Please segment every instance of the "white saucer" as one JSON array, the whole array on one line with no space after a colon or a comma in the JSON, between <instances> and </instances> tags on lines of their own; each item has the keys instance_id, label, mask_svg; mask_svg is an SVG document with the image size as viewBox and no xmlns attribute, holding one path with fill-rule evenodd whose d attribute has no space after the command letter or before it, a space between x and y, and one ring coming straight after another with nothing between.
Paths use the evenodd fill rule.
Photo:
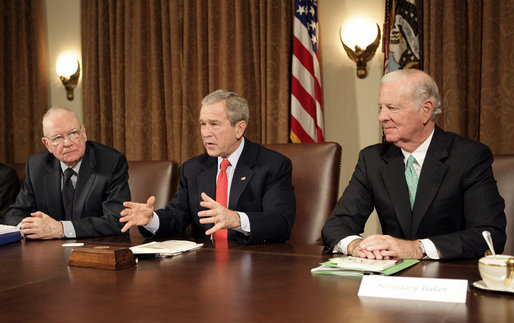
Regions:
<instances>
[{"instance_id":1,"label":"white saucer","mask_svg":"<svg viewBox=\"0 0 514 323\"><path fill-rule=\"evenodd\" d=\"M479 280L472 283L474 287L484 290L498 292L502 292L507 293L514 294L514 290L510 289L511 290L503 289L494 289L487 286L483 280Z\"/></svg>"}]
</instances>

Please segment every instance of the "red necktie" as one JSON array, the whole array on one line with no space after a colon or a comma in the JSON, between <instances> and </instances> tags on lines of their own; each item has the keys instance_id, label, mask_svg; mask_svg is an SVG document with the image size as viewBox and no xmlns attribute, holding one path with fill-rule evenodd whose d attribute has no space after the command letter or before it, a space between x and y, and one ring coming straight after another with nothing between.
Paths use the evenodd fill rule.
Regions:
<instances>
[{"instance_id":1,"label":"red necktie","mask_svg":"<svg viewBox=\"0 0 514 323\"><path fill-rule=\"evenodd\" d=\"M230 164L230 163L227 159L223 159L221 163L220 170L217 181L216 190L216 201L222 205L222 206L227 207L228 180L227 177L226 170ZM225 241L225 245L226 243L228 234L227 229L220 229L214 233L213 238L215 242L220 241L218 242Z\"/></svg>"}]
</instances>

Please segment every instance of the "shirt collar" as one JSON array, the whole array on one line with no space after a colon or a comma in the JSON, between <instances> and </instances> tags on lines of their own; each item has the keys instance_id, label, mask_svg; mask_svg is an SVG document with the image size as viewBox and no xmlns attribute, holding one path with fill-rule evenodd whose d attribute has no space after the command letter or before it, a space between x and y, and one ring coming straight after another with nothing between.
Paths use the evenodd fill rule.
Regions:
<instances>
[{"instance_id":1,"label":"shirt collar","mask_svg":"<svg viewBox=\"0 0 514 323\"><path fill-rule=\"evenodd\" d=\"M74 170L78 177L79 170L81 165L82 159L80 159L77 163L72 169ZM64 173L64 171L68 168L69 168L66 164L61 161L60 160L60 164L62 172Z\"/></svg>"},{"instance_id":2,"label":"shirt collar","mask_svg":"<svg viewBox=\"0 0 514 323\"><path fill-rule=\"evenodd\" d=\"M230 166L235 168L244 148L245 140L243 136L241 144L239 146L227 159L229 160L230 164ZM218 170L220 167L221 163L223 159L222 157L218 157Z\"/></svg>"},{"instance_id":3,"label":"shirt collar","mask_svg":"<svg viewBox=\"0 0 514 323\"><path fill-rule=\"evenodd\" d=\"M425 158L432 139L435 129L434 129L428 137L414 152L410 153L406 151L403 149L401 149L404 156L404 161L406 164L407 158L411 153L416 160L417 164L421 167L423 164Z\"/></svg>"}]
</instances>

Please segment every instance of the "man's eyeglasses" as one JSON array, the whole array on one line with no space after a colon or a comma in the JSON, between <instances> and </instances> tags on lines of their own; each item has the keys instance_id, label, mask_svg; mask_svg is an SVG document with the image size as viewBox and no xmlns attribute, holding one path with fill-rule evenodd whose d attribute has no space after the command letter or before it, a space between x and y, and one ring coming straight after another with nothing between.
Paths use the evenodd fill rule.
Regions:
<instances>
[{"instance_id":1,"label":"man's eyeglasses","mask_svg":"<svg viewBox=\"0 0 514 323\"><path fill-rule=\"evenodd\" d=\"M66 138L74 142L79 138L80 138L81 134L82 126L80 128L71 130L67 134L63 134L55 135L54 137L50 138L45 136L51 143L52 145L57 146L65 142Z\"/></svg>"}]
</instances>

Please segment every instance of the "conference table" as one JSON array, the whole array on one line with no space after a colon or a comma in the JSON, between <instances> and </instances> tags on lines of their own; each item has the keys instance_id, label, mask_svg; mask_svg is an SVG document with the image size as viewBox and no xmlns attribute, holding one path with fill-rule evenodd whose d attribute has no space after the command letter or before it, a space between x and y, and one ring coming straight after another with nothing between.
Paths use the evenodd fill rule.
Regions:
<instances>
[{"instance_id":1,"label":"conference table","mask_svg":"<svg viewBox=\"0 0 514 323\"><path fill-rule=\"evenodd\" d=\"M308 246L291 243L243 246L231 242L228 249L215 249L209 240L205 240L202 248L171 257L147 257L139 260L136 266L117 271L69 266L68 261L72 248L61 247L64 242L83 242L88 246L130 247L144 242L140 235L120 236L72 240L22 241L0 246L0 321L9 322L249 322L514 322L514 295L480 290L469 285L466 303L453 303L407 300L357 296L361 279L355 278L313 274L309 271L331 256L322 254L322 246ZM480 279L476 260L439 262L425 260L395 275L409 277L464 279L472 282Z\"/></svg>"}]
</instances>

